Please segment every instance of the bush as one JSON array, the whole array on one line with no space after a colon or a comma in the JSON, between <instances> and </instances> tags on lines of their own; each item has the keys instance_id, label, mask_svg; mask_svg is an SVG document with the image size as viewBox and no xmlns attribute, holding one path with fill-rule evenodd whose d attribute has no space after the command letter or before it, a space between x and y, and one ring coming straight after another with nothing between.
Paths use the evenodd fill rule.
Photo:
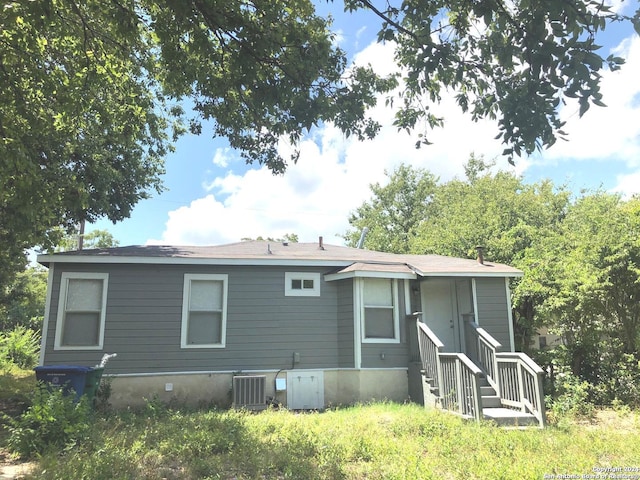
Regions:
<instances>
[{"instance_id":1,"label":"bush","mask_svg":"<svg viewBox=\"0 0 640 480\"><path fill-rule=\"evenodd\" d=\"M558 397L551 401L551 407L554 414L560 417L589 416L593 414L594 410L594 406L589 399L592 393L593 387L590 383L583 380L569 373L565 373L560 376L558 384Z\"/></svg>"},{"instance_id":2,"label":"bush","mask_svg":"<svg viewBox=\"0 0 640 480\"><path fill-rule=\"evenodd\" d=\"M14 329L6 333L0 333L0 362L5 363L12 363L23 369L31 368L37 365L40 346L40 333L22 326L16 326Z\"/></svg>"},{"instance_id":3,"label":"bush","mask_svg":"<svg viewBox=\"0 0 640 480\"><path fill-rule=\"evenodd\" d=\"M27 458L42 454L49 451L62 451L87 438L90 428L90 408L85 397L76 403L73 395L64 395L61 389L54 389L50 391L45 387L41 385L36 390L30 407L19 418L9 420L9 438L6 444L10 450L22 458Z\"/></svg>"}]
</instances>

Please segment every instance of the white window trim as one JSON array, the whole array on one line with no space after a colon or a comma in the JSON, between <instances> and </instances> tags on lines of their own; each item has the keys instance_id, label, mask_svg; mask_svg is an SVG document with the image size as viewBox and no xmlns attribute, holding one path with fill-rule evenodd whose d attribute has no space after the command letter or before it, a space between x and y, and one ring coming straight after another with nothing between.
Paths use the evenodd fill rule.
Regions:
<instances>
[{"instance_id":1,"label":"white window trim","mask_svg":"<svg viewBox=\"0 0 640 480\"><path fill-rule=\"evenodd\" d=\"M366 279L363 278L359 283L360 295L359 297L361 304L359 309L362 327L361 328L361 339L362 343L371 343L398 344L400 343L399 320L399 310L398 283L398 279L388 279L392 281L393 319L394 323L394 338L367 338L365 333L366 329L366 320L364 298L364 290Z\"/></svg>"},{"instance_id":2,"label":"white window trim","mask_svg":"<svg viewBox=\"0 0 640 480\"><path fill-rule=\"evenodd\" d=\"M181 330L181 348L185 349L220 348L225 348L226 344L227 301L228 291L228 274L184 274L183 296L182 299L183 305L182 309ZM222 292L223 296L222 300L221 343L209 344L187 344L188 325L191 283L192 280L219 281L223 282Z\"/></svg>"},{"instance_id":3,"label":"white window trim","mask_svg":"<svg viewBox=\"0 0 640 480\"><path fill-rule=\"evenodd\" d=\"M304 297L320 296L320 283L321 277L320 273L312 272L285 272L285 296L306 296ZM307 289L303 288L298 290L290 288L292 280L313 280L314 284L314 289Z\"/></svg>"},{"instance_id":4,"label":"white window trim","mask_svg":"<svg viewBox=\"0 0 640 480\"><path fill-rule=\"evenodd\" d=\"M61 275L59 296L54 346L54 350L103 350L107 299L108 283L109 273L73 272L63 272ZM69 280L74 279L102 280L103 284L99 331L98 345L84 346L68 346L62 345L62 341L67 297Z\"/></svg>"}]
</instances>

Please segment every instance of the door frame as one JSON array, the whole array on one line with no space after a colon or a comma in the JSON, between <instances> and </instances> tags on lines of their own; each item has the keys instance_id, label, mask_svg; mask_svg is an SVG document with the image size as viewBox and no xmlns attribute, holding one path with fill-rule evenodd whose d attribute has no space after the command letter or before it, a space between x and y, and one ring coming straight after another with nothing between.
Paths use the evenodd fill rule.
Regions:
<instances>
[{"instance_id":1,"label":"door frame","mask_svg":"<svg viewBox=\"0 0 640 480\"><path fill-rule=\"evenodd\" d=\"M456 352L464 352L464 338L463 327L458 310L457 288L456 287L455 279L446 277L430 277L420 281L420 297L423 315L421 321L430 327L426 320L426 317L429 306L426 301L425 295L430 283L439 282L447 282L449 289L448 305L443 301L442 305L447 305L451 313L450 324L453 331L453 345L448 345L441 339L445 345L445 351Z\"/></svg>"}]
</instances>

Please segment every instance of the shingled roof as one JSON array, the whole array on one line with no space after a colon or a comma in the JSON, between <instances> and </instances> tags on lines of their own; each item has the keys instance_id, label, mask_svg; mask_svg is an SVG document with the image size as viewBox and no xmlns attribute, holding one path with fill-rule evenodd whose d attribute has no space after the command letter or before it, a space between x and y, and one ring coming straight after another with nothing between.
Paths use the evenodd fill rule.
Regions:
<instances>
[{"instance_id":1,"label":"shingled roof","mask_svg":"<svg viewBox=\"0 0 640 480\"><path fill-rule=\"evenodd\" d=\"M64 252L38 256L38 261L45 266L55 263L120 263L133 264L137 263L172 264L249 265L322 266L336 267L335 271L346 274L350 272L378 272L416 274L420 276L453 275L515 277L523 275L521 271L507 265L485 261L481 264L474 259L466 259L436 255L421 255L397 254L319 243L287 243L263 241L245 241L236 243L213 246L132 246Z\"/></svg>"}]
</instances>

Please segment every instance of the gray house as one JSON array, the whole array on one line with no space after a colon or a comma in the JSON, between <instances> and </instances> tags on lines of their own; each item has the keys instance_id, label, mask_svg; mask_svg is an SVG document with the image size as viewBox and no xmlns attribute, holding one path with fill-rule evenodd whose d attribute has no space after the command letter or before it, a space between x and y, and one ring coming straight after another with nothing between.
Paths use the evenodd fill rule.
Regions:
<instances>
[{"instance_id":1,"label":"gray house","mask_svg":"<svg viewBox=\"0 0 640 480\"><path fill-rule=\"evenodd\" d=\"M479 417L488 406L479 404L485 397L502 397L499 361L484 350L488 338L495 355L515 355L510 303L509 278L521 276L521 271L502 264L432 255L398 255L324 244L321 238L318 243L284 243L252 241L209 247L138 246L68 252L38 256L38 261L50 269L41 356L41 365L96 365L104 353L118 353L105 372L113 377L111 403L118 405L135 404L152 397L189 403L212 402L259 408L272 401L296 410L379 399L435 403L468 416ZM519 403L513 407L503 397L498 406L529 411ZM470 381L465 380L465 361L472 372ZM459 382L471 382L471 391ZM481 388L493 388L490 396ZM465 409L473 401L476 409Z\"/></svg>"}]
</instances>

